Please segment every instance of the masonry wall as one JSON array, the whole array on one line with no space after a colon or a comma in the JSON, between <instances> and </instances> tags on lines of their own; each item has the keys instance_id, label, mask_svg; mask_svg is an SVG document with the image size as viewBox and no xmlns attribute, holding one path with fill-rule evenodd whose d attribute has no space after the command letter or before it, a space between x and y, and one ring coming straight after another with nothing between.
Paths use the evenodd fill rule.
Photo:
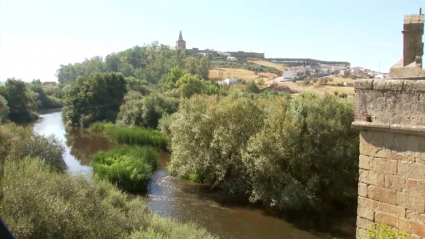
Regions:
<instances>
[{"instance_id":1,"label":"masonry wall","mask_svg":"<svg viewBox=\"0 0 425 239\"><path fill-rule=\"evenodd\" d=\"M357 219L357 236L364 237L368 229L375 223L383 222L395 228L401 229L411 234L413 238L425 238L425 78L417 78L415 79L361 80L355 81L355 121L352 126L360 130L359 185Z\"/></svg>"}]
</instances>

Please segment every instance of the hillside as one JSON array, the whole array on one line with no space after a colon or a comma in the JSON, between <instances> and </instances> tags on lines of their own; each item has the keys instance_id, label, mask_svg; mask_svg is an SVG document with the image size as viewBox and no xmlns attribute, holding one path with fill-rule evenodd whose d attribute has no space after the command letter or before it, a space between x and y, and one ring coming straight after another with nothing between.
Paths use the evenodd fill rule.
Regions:
<instances>
[{"instance_id":1,"label":"hillside","mask_svg":"<svg viewBox=\"0 0 425 239\"><path fill-rule=\"evenodd\" d=\"M218 79L235 78L248 81L253 81L257 82L261 80L267 81L273 79L277 77L277 75L272 73L266 72L260 72L260 73L240 68L231 68L213 67L209 72L209 78L212 79ZM222 71L222 75L220 77L220 70Z\"/></svg>"},{"instance_id":2,"label":"hillside","mask_svg":"<svg viewBox=\"0 0 425 239\"><path fill-rule=\"evenodd\" d=\"M266 60L260 59L250 58L252 59L247 59L248 63L249 62L263 66L277 69L279 71L283 72L285 69L285 65L283 64L274 63Z\"/></svg>"},{"instance_id":3,"label":"hillside","mask_svg":"<svg viewBox=\"0 0 425 239\"><path fill-rule=\"evenodd\" d=\"M327 64L333 65L334 64L341 64L350 66L350 64L349 62L341 61L326 61L308 58L269 58L266 60L270 61L274 60L278 61L282 61L286 64L290 66L301 65L303 61L307 65Z\"/></svg>"}]
</instances>

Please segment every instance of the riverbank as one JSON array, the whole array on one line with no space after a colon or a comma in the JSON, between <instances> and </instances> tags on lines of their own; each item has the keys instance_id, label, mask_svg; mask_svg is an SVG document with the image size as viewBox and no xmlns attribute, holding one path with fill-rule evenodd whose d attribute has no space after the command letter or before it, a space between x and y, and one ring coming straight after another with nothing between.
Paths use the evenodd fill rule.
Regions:
<instances>
[{"instance_id":1,"label":"riverbank","mask_svg":"<svg viewBox=\"0 0 425 239\"><path fill-rule=\"evenodd\" d=\"M286 238L290 239L301 238L312 239L327 238L354 238L355 220L339 217L325 220L344 233L337 233L332 230L327 229L326 225L320 225L321 218L304 213L300 214L288 212L286 216L281 212L277 212L271 208L264 208L260 205L253 205L236 201L233 202L200 184L172 178L168 176L167 167L170 157L170 153L159 153L158 166L154 172L147 188L147 193L143 197L150 211L162 217L172 218L182 222L195 222L206 229L211 233L222 238L247 239L270 238ZM33 126L35 132L47 135L54 134L62 140L65 146L64 157L72 174L85 173L91 173L90 165L92 156L98 151L110 149L117 146L100 135L91 133L86 129L78 127L65 127L62 120L61 111L46 114L42 114L40 119Z\"/></svg>"}]
</instances>

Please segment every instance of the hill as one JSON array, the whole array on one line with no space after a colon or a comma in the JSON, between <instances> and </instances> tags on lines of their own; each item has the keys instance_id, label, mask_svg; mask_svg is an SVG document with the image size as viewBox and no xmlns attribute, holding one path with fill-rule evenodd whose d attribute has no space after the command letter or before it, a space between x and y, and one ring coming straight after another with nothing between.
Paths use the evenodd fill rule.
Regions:
<instances>
[{"instance_id":1,"label":"hill","mask_svg":"<svg viewBox=\"0 0 425 239\"><path fill-rule=\"evenodd\" d=\"M350 66L350 64L349 62L341 61L326 61L308 58L269 58L266 60L271 61L275 61L283 63L289 66L295 66L304 64L307 65L327 64L333 65L338 64Z\"/></svg>"}]
</instances>

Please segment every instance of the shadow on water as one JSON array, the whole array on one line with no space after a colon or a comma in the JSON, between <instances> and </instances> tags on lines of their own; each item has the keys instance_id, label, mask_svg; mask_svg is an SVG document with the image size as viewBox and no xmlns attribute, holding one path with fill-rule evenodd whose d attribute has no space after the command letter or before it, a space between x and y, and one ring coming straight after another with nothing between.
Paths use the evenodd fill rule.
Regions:
<instances>
[{"instance_id":1,"label":"shadow on water","mask_svg":"<svg viewBox=\"0 0 425 239\"><path fill-rule=\"evenodd\" d=\"M212 190L206 185L175 179L167 175L166 167L169 161L170 153L161 153L159 160L159 167L153 176L148 189L148 203L151 210L160 215L175 218L181 221L194 221L201 225L211 232L223 238L290 238L355 238L355 212L342 211L335 215L322 215L305 212L284 212L271 208L266 208L258 204L251 204L246 200L231 198L225 196L219 192Z\"/></svg>"},{"instance_id":2,"label":"shadow on water","mask_svg":"<svg viewBox=\"0 0 425 239\"><path fill-rule=\"evenodd\" d=\"M158 167L154 173L147 192L144 196L151 211L161 216L170 217L183 222L193 221L204 227L210 232L224 239L252 239L265 238L270 239L279 238L292 239L298 238L307 239L330 238L354 238L355 220L349 220L345 213L341 213L338 217L334 215L326 217L309 213L291 212L283 213L272 208L265 208L260 205L254 205L242 200L231 200L218 192L210 190L208 186L181 180L174 179L167 174L166 168L170 158L170 153L160 153L158 161ZM61 140L65 147L64 158L69 168L69 173L91 173L90 160L95 153L101 150L107 150L117 145L109 143L102 135L89 133L86 129L75 127L65 127L59 110L42 114L40 119L31 125L35 132L46 135L53 134Z\"/></svg>"}]
</instances>

